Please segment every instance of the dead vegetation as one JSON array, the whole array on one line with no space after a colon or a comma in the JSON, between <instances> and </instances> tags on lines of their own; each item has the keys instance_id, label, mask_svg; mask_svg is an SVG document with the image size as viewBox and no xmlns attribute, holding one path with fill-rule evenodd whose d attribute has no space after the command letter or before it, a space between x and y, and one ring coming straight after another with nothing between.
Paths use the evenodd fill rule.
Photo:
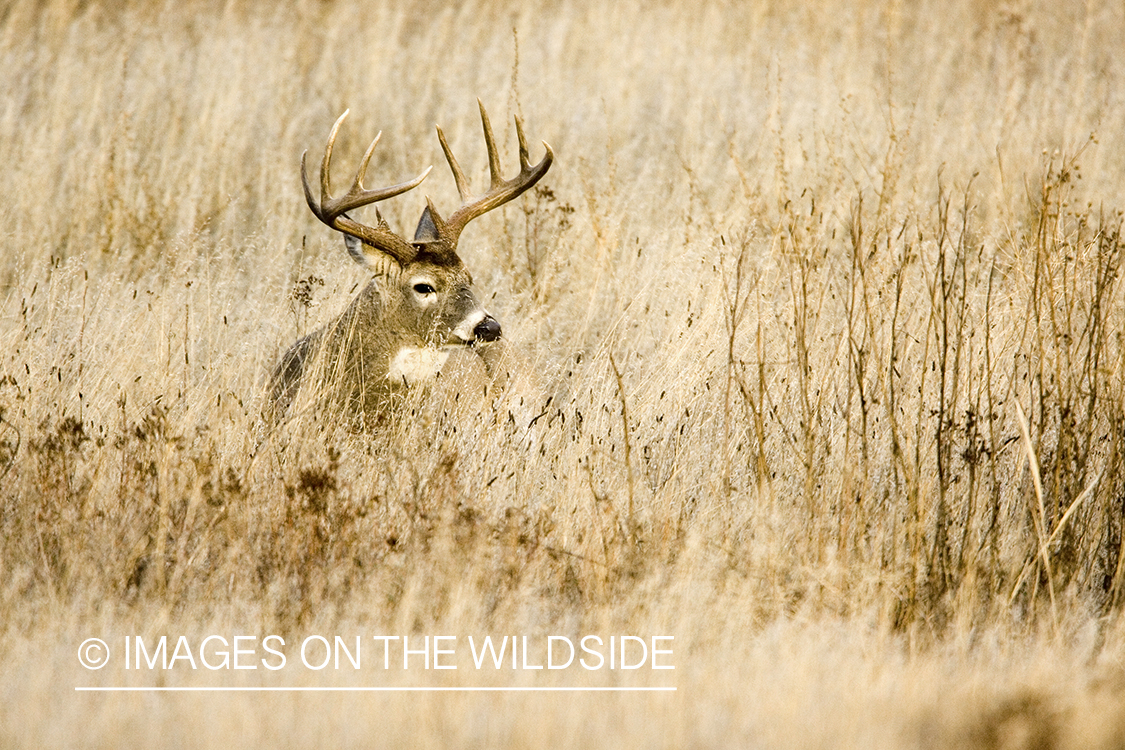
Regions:
<instances>
[{"instance_id":1,"label":"dead vegetation","mask_svg":"<svg viewBox=\"0 0 1125 750\"><path fill-rule=\"evenodd\" d=\"M694 746L1121 747L1125 706L1125 350L1121 270L1125 153L1112 123L1125 122L1122 7L1108 4L872 3L613 6L391 3L384 8L297 2L284 14L260 4L101 5L16 2L0 14L3 243L0 355L0 737L5 745L66 746L89 730L103 746L142 746L157 732L180 735L206 714L209 726L172 744L209 747L238 732L249 745L362 745L371 731L418 746L591 744ZM312 219L300 194L299 156L345 106L365 131L391 132L371 170L402 175L438 158L432 122L457 122L450 143L476 139L473 96L533 120L558 157L550 182L488 218L462 249L486 305L503 321L514 388L480 402L443 387L411 393L380 436L357 435L310 417L271 431L259 418L268 368L296 337L337 316L365 277L344 262L342 242ZM315 699L244 695L230 701L93 699L70 692L93 679L72 657L84 637L234 632L668 633L676 635L676 695L564 701L536 697ZM420 207L403 197L380 208L401 227ZM355 164L364 143L340 142L340 158ZM225 676L179 675L183 684L218 685ZM452 201L450 180L425 187ZM463 165L480 184L484 162ZM106 670L106 685L134 677Z\"/></svg>"}]
</instances>

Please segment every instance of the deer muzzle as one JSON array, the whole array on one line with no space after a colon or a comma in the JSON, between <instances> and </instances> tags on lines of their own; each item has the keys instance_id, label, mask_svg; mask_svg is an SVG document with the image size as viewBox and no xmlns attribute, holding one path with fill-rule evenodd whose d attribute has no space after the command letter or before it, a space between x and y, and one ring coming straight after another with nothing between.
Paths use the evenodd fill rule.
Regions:
<instances>
[{"instance_id":1,"label":"deer muzzle","mask_svg":"<svg viewBox=\"0 0 1125 750\"><path fill-rule=\"evenodd\" d=\"M490 314L478 307L475 311L463 319L457 326L452 329L452 339L449 343L470 346L483 342L493 342L501 338L502 332L501 323Z\"/></svg>"}]
</instances>

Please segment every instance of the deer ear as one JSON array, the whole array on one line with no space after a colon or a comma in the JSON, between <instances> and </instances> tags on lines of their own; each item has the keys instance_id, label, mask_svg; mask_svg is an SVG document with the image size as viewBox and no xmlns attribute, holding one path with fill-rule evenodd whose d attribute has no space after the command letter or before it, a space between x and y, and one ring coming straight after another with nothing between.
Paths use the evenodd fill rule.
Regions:
<instances>
[{"instance_id":1,"label":"deer ear","mask_svg":"<svg viewBox=\"0 0 1125 750\"><path fill-rule=\"evenodd\" d=\"M368 262L363 249L363 244L360 239L345 233L344 239L347 250L350 256L358 263L365 266Z\"/></svg>"},{"instance_id":2,"label":"deer ear","mask_svg":"<svg viewBox=\"0 0 1125 750\"><path fill-rule=\"evenodd\" d=\"M349 255L358 263L370 269L380 275L387 275L401 271L401 264L390 254L368 245L358 238L345 234L344 238Z\"/></svg>"},{"instance_id":3,"label":"deer ear","mask_svg":"<svg viewBox=\"0 0 1125 750\"><path fill-rule=\"evenodd\" d=\"M424 245L442 242L442 234L445 224L440 215L427 198L427 206L424 210L417 227L412 244Z\"/></svg>"}]
</instances>

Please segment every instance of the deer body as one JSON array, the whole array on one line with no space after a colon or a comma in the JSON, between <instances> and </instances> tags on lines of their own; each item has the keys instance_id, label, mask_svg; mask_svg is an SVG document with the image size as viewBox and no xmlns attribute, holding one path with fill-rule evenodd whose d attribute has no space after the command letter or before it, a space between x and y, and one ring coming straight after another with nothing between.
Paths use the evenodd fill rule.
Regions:
<instances>
[{"instance_id":1,"label":"deer body","mask_svg":"<svg viewBox=\"0 0 1125 750\"><path fill-rule=\"evenodd\" d=\"M462 367L467 362L487 373L490 347L495 347L502 334L500 323L481 306L472 288L471 276L455 251L459 235L468 221L518 196L537 182L550 166L554 155L545 143L546 155L537 166L530 166L521 123L515 120L520 146L521 172L511 180L500 179L498 157L487 114L481 104L481 114L489 156L491 187L481 196L469 197L467 181L438 127L439 140L456 181L463 204L446 222L428 200L411 242L392 232L378 213L376 226L360 225L345 212L397 195L419 185L430 169L411 181L379 190L364 190L362 180L378 138L369 146L350 192L339 198L331 198L328 174L332 147L346 111L332 128L321 170L321 201L314 200L302 159L302 173L308 206L323 222L343 233L350 257L373 271L373 278L338 318L292 345L272 372L267 417L275 423L289 411L301 387L310 386L317 402L370 428L379 424L404 388L436 377L452 356Z\"/></svg>"}]
</instances>

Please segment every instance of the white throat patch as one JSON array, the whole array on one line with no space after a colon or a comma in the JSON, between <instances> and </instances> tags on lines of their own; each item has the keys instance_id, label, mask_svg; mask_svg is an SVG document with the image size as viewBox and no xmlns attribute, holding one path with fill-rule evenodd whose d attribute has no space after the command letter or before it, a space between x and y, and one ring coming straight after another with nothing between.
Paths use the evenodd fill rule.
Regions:
<instances>
[{"instance_id":1,"label":"white throat patch","mask_svg":"<svg viewBox=\"0 0 1125 750\"><path fill-rule=\"evenodd\" d=\"M433 379L441 369L449 355L448 351L430 347L420 347L402 346L392 359L389 365L387 377L393 381L413 384Z\"/></svg>"}]
</instances>

